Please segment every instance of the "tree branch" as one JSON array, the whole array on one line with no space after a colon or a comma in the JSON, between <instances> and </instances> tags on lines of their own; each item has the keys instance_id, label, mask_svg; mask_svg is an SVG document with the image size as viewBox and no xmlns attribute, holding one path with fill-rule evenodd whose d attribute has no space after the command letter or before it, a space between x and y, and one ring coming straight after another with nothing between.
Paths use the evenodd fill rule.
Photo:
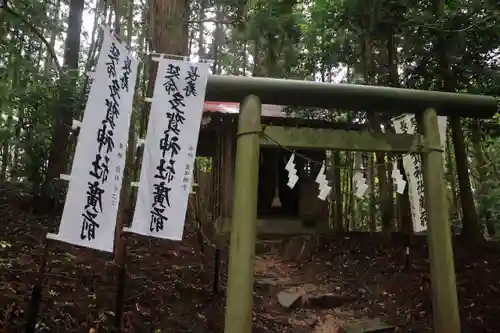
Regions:
<instances>
[{"instance_id":1,"label":"tree branch","mask_svg":"<svg viewBox=\"0 0 500 333\"><path fill-rule=\"evenodd\" d=\"M3 9L4 11L17 18L28 27L30 31L36 35L42 42L46 47L49 54L54 61L56 67L59 74L62 75L62 69L60 65L56 54L54 50L51 46L49 42L45 39L43 35L34 25L29 22L20 14L15 11L9 7L6 0L0 0L0 9Z\"/></svg>"}]
</instances>

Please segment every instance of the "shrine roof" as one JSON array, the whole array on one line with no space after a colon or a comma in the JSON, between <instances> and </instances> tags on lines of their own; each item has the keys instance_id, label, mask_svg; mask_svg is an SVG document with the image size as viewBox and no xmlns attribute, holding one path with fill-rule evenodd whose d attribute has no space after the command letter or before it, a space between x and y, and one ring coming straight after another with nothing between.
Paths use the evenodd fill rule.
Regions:
<instances>
[{"instance_id":1,"label":"shrine roof","mask_svg":"<svg viewBox=\"0 0 500 333\"><path fill-rule=\"evenodd\" d=\"M299 127L328 128L350 130L365 130L369 128L369 126L365 124L353 124L342 122L335 122L318 119L308 119L295 115L291 115L284 112L285 106L268 104L262 104L262 111L263 123L270 125L297 126ZM239 112L239 103L235 102L222 102L204 101L204 115L216 114L220 116L236 119Z\"/></svg>"},{"instance_id":2,"label":"shrine roof","mask_svg":"<svg viewBox=\"0 0 500 333\"><path fill-rule=\"evenodd\" d=\"M232 102L219 102L205 101L204 106L204 113L214 113L235 114L239 114L239 107L240 103ZM277 105L263 104L262 107L262 116L266 117L283 118L292 118L283 112L284 106Z\"/></svg>"}]
</instances>

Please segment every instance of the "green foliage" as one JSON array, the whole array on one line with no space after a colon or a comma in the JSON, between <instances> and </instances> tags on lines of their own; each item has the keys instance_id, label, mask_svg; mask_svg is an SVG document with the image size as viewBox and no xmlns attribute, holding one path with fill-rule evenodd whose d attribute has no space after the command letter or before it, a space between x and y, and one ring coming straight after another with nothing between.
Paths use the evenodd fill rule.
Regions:
<instances>
[{"instance_id":1,"label":"green foliage","mask_svg":"<svg viewBox=\"0 0 500 333\"><path fill-rule=\"evenodd\" d=\"M67 73L62 77L55 71L54 60L49 53L46 43L54 47L59 42L64 42L64 28L66 1L45 1L32 0L9 4L16 15L7 14L4 16L6 29L3 36L3 42L0 46L0 144L2 157L2 175L6 175L4 180L17 181L25 181L29 183L33 191L38 192L45 178L48 158L59 99L64 94L71 97L70 101L74 103L82 82L71 78L78 77L78 73ZM41 37L45 38L45 44Z\"/></svg>"},{"instance_id":2,"label":"green foliage","mask_svg":"<svg viewBox=\"0 0 500 333\"><path fill-rule=\"evenodd\" d=\"M247 56L249 68L255 75L286 77L320 81L400 86L417 89L442 89L445 75L451 77L453 89L457 91L482 94L499 95L500 84L499 61L500 7L497 2L484 2L467 0L447 1L443 14L440 18L432 0L409 1L383 0L323 0L285 1L273 0L254 2L248 13L248 17L242 34L233 34L239 41L228 44L237 47L242 44L248 46ZM498 163L495 156L500 156L500 148L495 137L494 143L485 144L486 153L491 159L486 167L489 191L480 195L482 181L475 169L475 152L470 155L469 164L476 205L490 212L493 218L497 218L498 193L493 189L498 187L498 175L495 169ZM294 108L286 111L304 118L366 123L366 113L354 113L349 110L325 110ZM454 152L452 163L447 163L447 177L449 190L458 193L456 182ZM442 51L444 46L449 68L442 68ZM386 130L391 128L389 119L380 119ZM366 212L365 200L360 204L359 209ZM227 52L229 58L236 53L241 60L240 52ZM498 124L496 118L488 123ZM444 42L438 39L439 35L444 38Z\"/></svg>"},{"instance_id":3,"label":"green foliage","mask_svg":"<svg viewBox=\"0 0 500 333\"><path fill-rule=\"evenodd\" d=\"M196 157L196 162L194 162L198 164L198 170L202 171L203 172L211 172L212 170L212 162L210 158L204 157L198 157L200 156Z\"/></svg>"}]
</instances>

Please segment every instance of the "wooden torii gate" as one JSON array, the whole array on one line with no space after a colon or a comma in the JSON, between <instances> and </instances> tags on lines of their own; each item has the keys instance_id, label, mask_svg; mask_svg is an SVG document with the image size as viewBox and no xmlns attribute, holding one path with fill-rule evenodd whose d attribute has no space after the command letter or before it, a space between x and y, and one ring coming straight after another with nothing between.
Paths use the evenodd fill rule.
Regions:
<instances>
[{"instance_id":1,"label":"wooden torii gate","mask_svg":"<svg viewBox=\"0 0 500 333\"><path fill-rule=\"evenodd\" d=\"M434 331L438 333L460 333L460 323L450 229L448 223L448 204L445 191L443 157L441 151L437 116L484 118L492 117L497 109L497 102L493 97L463 94L356 85L308 82L304 81L215 75L209 77L206 98L211 101L242 102L239 115L233 204L231 220L231 234L229 258L229 271L225 321L225 333L250 333L252 329L252 306L256 233L259 162L260 145L274 145L275 141L286 147L295 148L303 147L335 150L395 152L400 153L412 152L421 154L423 163L423 174L428 222L428 236L433 305ZM261 103L293 106L329 108L397 114L414 112L423 133L414 135L404 134L364 132L327 129L318 130L303 128L272 126L261 128Z\"/></svg>"}]
</instances>

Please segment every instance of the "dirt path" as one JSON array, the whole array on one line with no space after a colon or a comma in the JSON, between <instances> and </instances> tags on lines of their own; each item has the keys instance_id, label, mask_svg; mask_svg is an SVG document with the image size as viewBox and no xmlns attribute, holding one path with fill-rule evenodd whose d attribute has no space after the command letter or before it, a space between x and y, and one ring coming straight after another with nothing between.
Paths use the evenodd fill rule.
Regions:
<instances>
[{"instance_id":1,"label":"dirt path","mask_svg":"<svg viewBox=\"0 0 500 333\"><path fill-rule=\"evenodd\" d=\"M364 320L355 317L354 312L347 307L340 306L331 308L327 305L319 307L306 305L300 300L316 295L341 295L340 288L334 284L325 282L319 279L318 265L311 264L309 268L305 269L299 265L282 259L280 255L275 254L262 255L257 258L256 265L256 286L260 292L263 304L261 312L257 315L288 326L291 333L309 332L314 333L329 333L342 332L342 328L355 323L359 323ZM291 298L298 297L297 305L287 308L283 305L284 301L280 302L280 298Z\"/></svg>"}]
</instances>

